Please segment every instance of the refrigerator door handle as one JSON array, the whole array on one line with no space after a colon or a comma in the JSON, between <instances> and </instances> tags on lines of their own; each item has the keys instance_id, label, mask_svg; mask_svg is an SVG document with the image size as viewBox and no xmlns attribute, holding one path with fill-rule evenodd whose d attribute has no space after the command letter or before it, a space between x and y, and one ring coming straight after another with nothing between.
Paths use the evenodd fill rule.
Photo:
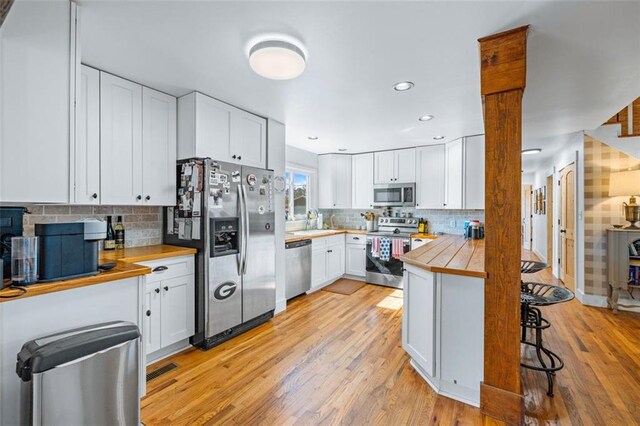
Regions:
<instances>
[{"instance_id":1,"label":"refrigerator door handle","mask_svg":"<svg viewBox=\"0 0 640 426\"><path fill-rule=\"evenodd\" d=\"M242 273L243 275L246 274L247 266L247 247L249 239L249 215L247 207L246 187L242 183L243 203L243 211L244 215L243 222L244 237L245 241L243 245L244 253L243 252Z\"/></svg>"},{"instance_id":2,"label":"refrigerator door handle","mask_svg":"<svg viewBox=\"0 0 640 426\"><path fill-rule=\"evenodd\" d=\"M237 185L238 193L238 210L240 217L240 225L242 232L240 236L240 247L239 254L237 258L238 275L242 275L244 266L244 255L246 243L245 239L243 234L245 225L244 222L244 210L242 185Z\"/></svg>"}]
</instances>

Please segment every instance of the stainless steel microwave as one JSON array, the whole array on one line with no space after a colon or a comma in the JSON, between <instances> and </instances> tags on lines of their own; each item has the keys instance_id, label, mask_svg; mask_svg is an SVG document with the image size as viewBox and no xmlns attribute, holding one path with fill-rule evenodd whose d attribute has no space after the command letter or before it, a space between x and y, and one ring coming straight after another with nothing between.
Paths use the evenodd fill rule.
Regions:
<instances>
[{"instance_id":1,"label":"stainless steel microwave","mask_svg":"<svg viewBox=\"0 0 640 426\"><path fill-rule=\"evenodd\" d=\"M416 202L415 197L415 183L406 183L402 184L386 184L374 185L374 207L415 207Z\"/></svg>"}]
</instances>

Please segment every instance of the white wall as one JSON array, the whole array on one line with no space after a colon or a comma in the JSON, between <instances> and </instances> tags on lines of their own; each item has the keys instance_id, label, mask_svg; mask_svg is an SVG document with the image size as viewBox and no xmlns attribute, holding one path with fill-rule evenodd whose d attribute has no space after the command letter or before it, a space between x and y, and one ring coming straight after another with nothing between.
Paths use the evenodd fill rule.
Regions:
<instances>
[{"instance_id":1,"label":"white wall","mask_svg":"<svg viewBox=\"0 0 640 426\"><path fill-rule=\"evenodd\" d=\"M285 205L284 201L285 193L274 193L275 215L275 233L276 255L276 313L286 310L285 285L285 272L286 268L285 259ZM285 125L269 118L268 123L268 144L267 167L274 170L274 176L284 176L285 170Z\"/></svg>"},{"instance_id":2,"label":"white wall","mask_svg":"<svg viewBox=\"0 0 640 426\"><path fill-rule=\"evenodd\" d=\"M578 298L584 290L584 166L584 132L576 132L560 151L556 154L543 165L539 166L535 174L534 189L546 185L546 177L553 173L554 178L553 199L553 213L547 210L547 214L553 214L554 236L547 236L546 225L546 215L534 215L533 230L534 240L533 245L535 253L542 258L546 258L547 238L553 238L553 256L552 260L544 259L552 266L554 275L558 277L559 269L557 261L559 255L558 222L560 209L559 188L557 184L560 170L572 163L576 163L576 191L575 195L576 205L576 238L575 245L576 249L575 258L576 262L575 282Z\"/></svg>"}]
</instances>

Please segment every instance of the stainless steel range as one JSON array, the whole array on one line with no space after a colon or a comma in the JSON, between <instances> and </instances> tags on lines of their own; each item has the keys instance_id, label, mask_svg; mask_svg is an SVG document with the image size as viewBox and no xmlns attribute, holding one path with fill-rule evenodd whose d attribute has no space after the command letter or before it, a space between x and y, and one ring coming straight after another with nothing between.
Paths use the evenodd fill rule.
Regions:
<instances>
[{"instance_id":1,"label":"stainless steel range","mask_svg":"<svg viewBox=\"0 0 640 426\"><path fill-rule=\"evenodd\" d=\"M366 282L396 288L403 288L403 262L397 257L411 250L411 241L410 236L418 232L418 220L413 218L402 218L380 217L378 221L378 231L367 233L367 251Z\"/></svg>"}]
</instances>

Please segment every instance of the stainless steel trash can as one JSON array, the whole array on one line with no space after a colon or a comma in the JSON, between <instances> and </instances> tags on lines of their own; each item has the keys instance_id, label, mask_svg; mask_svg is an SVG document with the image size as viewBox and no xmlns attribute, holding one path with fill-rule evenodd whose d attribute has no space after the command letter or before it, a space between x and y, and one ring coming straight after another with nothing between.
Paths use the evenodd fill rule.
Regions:
<instances>
[{"instance_id":1,"label":"stainless steel trash can","mask_svg":"<svg viewBox=\"0 0 640 426\"><path fill-rule=\"evenodd\" d=\"M22 381L21 398L21 425L140 425L139 368L140 332L134 323L116 321L75 329L26 342L17 356L16 372Z\"/></svg>"}]
</instances>

